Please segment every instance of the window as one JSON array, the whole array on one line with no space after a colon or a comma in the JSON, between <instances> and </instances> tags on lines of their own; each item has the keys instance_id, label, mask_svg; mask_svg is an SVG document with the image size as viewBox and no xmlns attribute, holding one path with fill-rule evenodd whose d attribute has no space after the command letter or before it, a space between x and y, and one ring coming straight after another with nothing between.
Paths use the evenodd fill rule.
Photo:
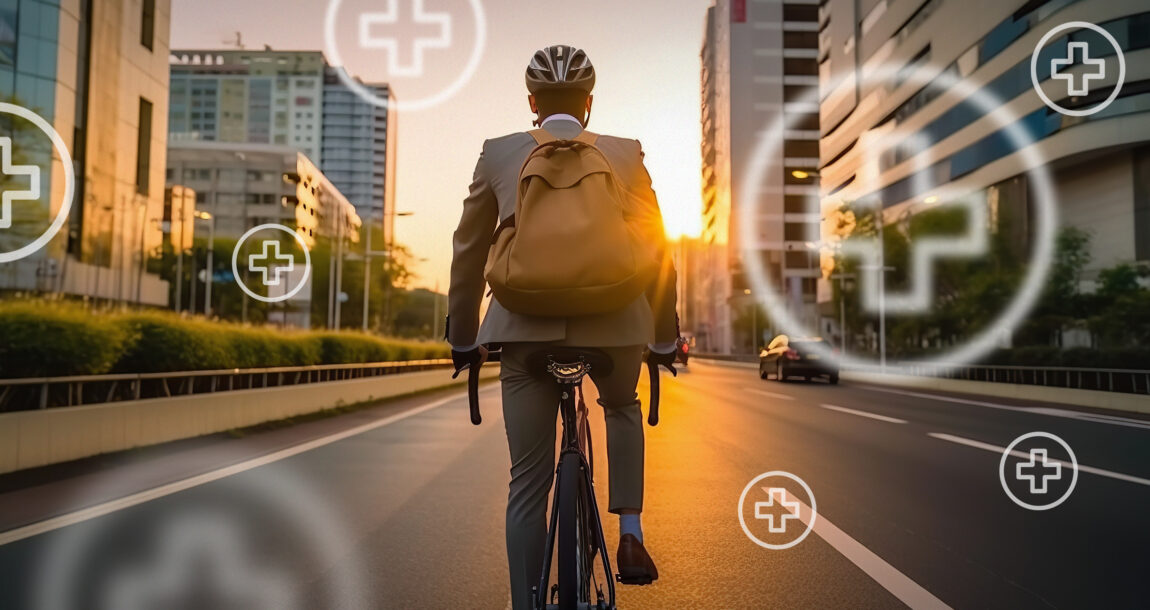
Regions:
<instances>
[{"instance_id":1,"label":"window","mask_svg":"<svg viewBox=\"0 0 1150 610\"><path fill-rule=\"evenodd\" d=\"M783 31L783 44L784 48L793 49L818 49L818 36L816 32L788 31Z\"/></svg>"},{"instance_id":2,"label":"window","mask_svg":"<svg viewBox=\"0 0 1150 610\"><path fill-rule=\"evenodd\" d=\"M1134 226L1135 258L1139 261L1150 260L1150 147L1143 147L1134 151Z\"/></svg>"},{"instance_id":3,"label":"window","mask_svg":"<svg viewBox=\"0 0 1150 610\"><path fill-rule=\"evenodd\" d=\"M783 21L790 21L814 22L818 20L818 8L814 5L805 5L783 4Z\"/></svg>"},{"instance_id":4,"label":"window","mask_svg":"<svg viewBox=\"0 0 1150 610\"><path fill-rule=\"evenodd\" d=\"M16 38L17 20L16 7L7 2L0 3L0 65L14 65L16 60Z\"/></svg>"},{"instance_id":5,"label":"window","mask_svg":"<svg viewBox=\"0 0 1150 610\"><path fill-rule=\"evenodd\" d=\"M141 44L150 51L153 50L154 44L155 15L156 7L155 0L142 0L141 31Z\"/></svg>"},{"instance_id":6,"label":"window","mask_svg":"<svg viewBox=\"0 0 1150 610\"><path fill-rule=\"evenodd\" d=\"M816 59L806 58L784 58L784 73L787 75L818 75L818 65Z\"/></svg>"},{"instance_id":7,"label":"window","mask_svg":"<svg viewBox=\"0 0 1150 610\"><path fill-rule=\"evenodd\" d=\"M152 121L153 103L143 98L139 98L139 113L137 147L136 174L136 183L137 193L144 195L149 195L150 155L151 151L152 129Z\"/></svg>"}]
</instances>

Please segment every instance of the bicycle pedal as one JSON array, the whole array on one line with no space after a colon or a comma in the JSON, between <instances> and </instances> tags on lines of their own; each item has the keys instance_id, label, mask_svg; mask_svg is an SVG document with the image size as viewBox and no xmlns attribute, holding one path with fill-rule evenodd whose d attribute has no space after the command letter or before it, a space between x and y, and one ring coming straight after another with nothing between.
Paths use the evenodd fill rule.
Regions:
<instances>
[{"instance_id":1,"label":"bicycle pedal","mask_svg":"<svg viewBox=\"0 0 1150 610\"><path fill-rule=\"evenodd\" d=\"M653 584L654 580L647 574L634 574L626 575L619 573L614 576L616 576L616 581L625 585L636 585L640 586Z\"/></svg>"}]
</instances>

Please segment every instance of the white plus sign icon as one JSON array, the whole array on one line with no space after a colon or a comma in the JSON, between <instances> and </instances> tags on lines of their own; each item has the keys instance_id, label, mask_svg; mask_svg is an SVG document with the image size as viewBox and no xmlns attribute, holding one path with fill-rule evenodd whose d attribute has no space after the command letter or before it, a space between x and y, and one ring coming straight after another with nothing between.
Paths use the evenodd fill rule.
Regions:
<instances>
[{"instance_id":1,"label":"white plus sign icon","mask_svg":"<svg viewBox=\"0 0 1150 610\"><path fill-rule=\"evenodd\" d=\"M16 200L27 201L39 200L40 194L40 168L34 165L12 165L13 145L11 139L7 137L0 137L0 178L19 176L29 178L29 188L21 190L6 187L0 195L0 229L10 228L13 223L12 202Z\"/></svg>"},{"instance_id":2,"label":"white plus sign icon","mask_svg":"<svg viewBox=\"0 0 1150 610\"><path fill-rule=\"evenodd\" d=\"M1034 448L1029 451L1029 462L1021 462L1016 465L1016 478L1020 480L1028 480L1031 493L1044 494L1048 492L1048 480L1060 480L1062 476L1062 467L1060 463L1048 461L1048 451L1044 448ZM1028 474L1023 471L1028 471L1034 474Z\"/></svg>"},{"instance_id":3,"label":"white plus sign icon","mask_svg":"<svg viewBox=\"0 0 1150 610\"><path fill-rule=\"evenodd\" d=\"M772 533L782 533L786 531L787 521L798 518L798 513L800 504L796 501L786 501L787 493L785 488L771 487L763 487L768 495L768 501L755 503L755 519L767 520L768 531ZM786 510L779 515L776 523L776 513L765 509L780 506Z\"/></svg>"},{"instance_id":4,"label":"white plus sign icon","mask_svg":"<svg viewBox=\"0 0 1150 610\"><path fill-rule=\"evenodd\" d=\"M262 252L249 255L249 269L261 273L262 277L262 283L266 286L279 286L284 275L291 272L294 268L294 257L280 253L280 245L278 241L266 240L262 242ZM277 265L271 264L277 262L282 263Z\"/></svg>"},{"instance_id":5,"label":"white plus sign icon","mask_svg":"<svg viewBox=\"0 0 1150 610\"><path fill-rule=\"evenodd\" d=\"M1053 79L1066 81L1068 93L1073 96L1083 96L1089 93L1091 80L1100 80L1106 78L1106 66L1104 60L1090 57L1088 43L1079 41L1068 43L1068 56L1064 58L1056 58L1051 60L1051 74ZM1084 71L1079 76L1062 70L1077 63L1089 67ZM1076 61L1076 57L1081 59Z\"/></svg>"},{"instance_id":6,"label":"white plus sign icon","mask_svg":"<svg viewBox=\"0 0 1150 610\"><path fill-rule=\"evenodd\" d=\"M412 42L410 63L400 63L399 41L393 36L376 36L373 32L377 26L398 24L400 16L399 0L388 0L386 10L381 12L362 13L359 18L359 45L365 49L382 49L387 51L388 69L390 76L407 77L418 77L424 74L425 51L429 49L443 49L451 47L452 35L452 19L449 13L429 13L425 11L424 0L410 0L410 21L415 24L437 26L438 33L435 37L417 36Z\"/></svg>"}]
</instances>

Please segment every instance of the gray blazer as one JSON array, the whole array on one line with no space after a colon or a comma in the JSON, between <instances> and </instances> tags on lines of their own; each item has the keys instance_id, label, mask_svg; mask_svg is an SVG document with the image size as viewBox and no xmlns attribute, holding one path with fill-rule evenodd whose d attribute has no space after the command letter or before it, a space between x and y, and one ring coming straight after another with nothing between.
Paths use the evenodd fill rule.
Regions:
<instances>
[{"instance_id":1,"label":"gray blazer","mask_svg":"<svg viewBox=\"0 0 1150 610\"><path fill-rule=\"evenodd\" d=\"M453 346L464 347L479 343L556 341L570 345L604 347L671 342L679 335L675 314L675 273L662 234L654 238L664 243L656 244L665 254L661 279L648 293L620 311L581 317L539 317L510 312L493 298L480 326L479 312L485 289L484 271L493 234L499 221L512 215L515 211L518 174L527 156L535 146L535 139L528 133L522 132L486 141L475 169L474 176L453 241L454 248L448 297L448 340ZM634 194L658 208L649 175L642 162L643 155L639 141L601 135L596 144L608 158L621 184ZM543 127L555 137L567 139L577 136L582 130L579 124L569 120L552 120Z\"/></svg>"}]
</instances>

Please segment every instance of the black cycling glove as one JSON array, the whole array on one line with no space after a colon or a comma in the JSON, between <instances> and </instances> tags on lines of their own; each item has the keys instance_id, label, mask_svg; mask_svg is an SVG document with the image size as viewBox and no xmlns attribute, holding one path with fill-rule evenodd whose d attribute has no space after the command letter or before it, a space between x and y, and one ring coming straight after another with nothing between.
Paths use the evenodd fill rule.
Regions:
<instances>
[{"instance_id":1,"label":"black cycling glove","mask_svg":"<svg viewBox=\"0 0 1150 610\"><path fill-rule=\"evenodd\" d=\"M649 366L662 366L671 372L673 376L677 376L677 371L674 365L676 358L676 354L674 351L667 353L659 353L652 350L648 350L645 360Z\"/></svg>"},{"instance_id":2,"label":"black cycling glove","mask_svg":"<svg viewBox=\"0 0 1150 610\"><path fill-rule=\"evenodd\" d=\"M452 378L456 378L460 373L469 368L479 366L481 362L482 358L479 347L476 347L470 350L462 351L452 349L451 354L455 371Z\"/></svg>"}]
</instances>

